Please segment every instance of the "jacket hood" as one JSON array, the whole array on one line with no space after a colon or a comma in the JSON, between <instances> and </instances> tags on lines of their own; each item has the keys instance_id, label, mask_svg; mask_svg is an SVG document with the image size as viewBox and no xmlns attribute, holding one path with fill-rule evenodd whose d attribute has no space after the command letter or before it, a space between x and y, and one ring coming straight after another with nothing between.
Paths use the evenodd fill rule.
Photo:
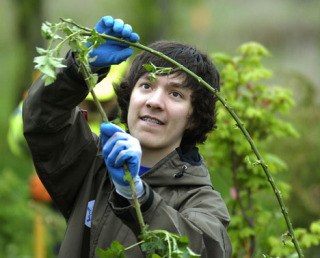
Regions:
<instances>
[{"instance_id":1,"label":"jacket hood","mask_svg":"<svg viewBox=\"0 0 320 258\"><path fill-rule=\"evenodd\" d=\"M212 186L212 185L208 169L204 163L202 158L195 147L192 151L193 153L188 152L183 154L179 148L177 148L148 171L141 176L145 182L151 186L155 186L159 185L164 186L176 186L180 185L189 186Z\"/></svg>"}]
</instances>

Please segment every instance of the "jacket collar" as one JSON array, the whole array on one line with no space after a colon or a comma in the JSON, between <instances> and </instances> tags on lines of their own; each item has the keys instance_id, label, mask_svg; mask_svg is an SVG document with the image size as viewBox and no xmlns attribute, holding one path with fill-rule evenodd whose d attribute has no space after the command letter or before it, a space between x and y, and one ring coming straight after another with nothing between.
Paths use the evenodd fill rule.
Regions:
<instances>
[{"instance_id":1,"label":"jacket collar","mask_svg":"<svg viewBox=\"0 0 320 258\"><path fill-rule=\"evenodd\" d=\"M147 172L141 176L145 182L152 186L167 186L185 185L193 186L198 185L205 186L203 185L212 186L208 169L204 163L202 158L196 148L192 150L192 153L182 153L181 149L178 148L172 152L160 161Z\"/></svg>"}]
</instances>

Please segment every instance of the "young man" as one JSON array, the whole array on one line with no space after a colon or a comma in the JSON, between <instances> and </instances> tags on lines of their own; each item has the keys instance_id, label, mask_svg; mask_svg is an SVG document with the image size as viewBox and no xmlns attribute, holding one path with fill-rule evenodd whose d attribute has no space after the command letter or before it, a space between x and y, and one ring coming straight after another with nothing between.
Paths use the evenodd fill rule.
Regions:
<instances>
[{"instance_id":1,"label":"young man","mask_svg":"<svg viewBox=\"0 0 320 258\"><path fill-rule=\"evenodd\" d=\"M142 52L135 59L125 79L116 89L122 121L127 127L129 133L110 123L102 123L100 138L91 132L81 112L77 106L88 94L88 90L71 52L66 59L67 67L62 69L54 83L45 88L41 80L37 81L30 90L29 95L24 104L24 130L38 174L56 204L68 222L65 237L58 257L95 257L96 248L108 248L113 240L118 240L125 246L129 246L137 242L140 231L131 199L131 193L128 183L123 180L125 163L134 179L145 223L152 229L163 229L174 233L188 236L191 249L203 257L218 258L231 257L231 244L226 232L229 221L229 215L225 204L218 193L212 187L208 171L195 144L204 143L207 134L215 127L215 96L196 81L180 71L151 79L143 64L152 63L158 67L172 67L171 64L147 52ZM219 90L219 75L209 58L194 48L187 45L174 42L160 41L149 46L162 52L189 68ZM128 58L134 52L129 46L112 41L108 41L92 52L92 57L96 57L91 64L102 78L111 65L120 63ZM95 27L97 31L136 42L139 38L130 26L117 19L108 16L102 18ZM145 257L138 246L127 253L127 257Z\"/></svg>"}]
</instances>

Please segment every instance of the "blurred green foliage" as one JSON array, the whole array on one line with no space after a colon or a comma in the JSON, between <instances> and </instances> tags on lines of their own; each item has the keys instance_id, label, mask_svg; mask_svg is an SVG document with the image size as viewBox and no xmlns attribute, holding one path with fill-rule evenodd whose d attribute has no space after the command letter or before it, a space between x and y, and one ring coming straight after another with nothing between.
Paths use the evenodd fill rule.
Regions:
<instances>
[{"instance_id":1,"label":"blurred green foliage","mask_svg":"<svg viewBox=\"0 0 320 258\"><path fill-rule=\"evenodd\" d=\"M320 2L316 0L300 1L284 1L272 0L263 2L245 0L240 3L235 0L211 0L189 1L182 0L132 1L123 0L113 1L102 0L81 2L73 0L39 1L5 0L1 2L0 15L3 21L0 25L1 38L0 45L0 106L0 133L3 137L0 146L0 216L2 223L0 230L0 257L33 257L33 229L34 215L36 211L42 212L46 217L51 218L52 209L45 206L39 210L32 203L29 196L28 179L33 170L30 160L13 156L6 140L9 116L15 109L21 99L23 91L31 85L33 64L32 59L36 46L44 47L40 37L40 23L46 20L56 22L59 17L71 18L88 27L93 26L102 15L111 15L122 18L130 23L140 35L143 43L164 38L181 40L198 46L205 51L231 53L244 42L254 40L268 47L273 56L265 61L272 69L274 76L266 80L269 85L283 85L284 94L289 94L284 89L292 90L296 105L290 112L276 117L286 119L300 134L300 139L290 138L272 139L262 142L265 153L273 153L268 158L268 162L279 168L279 173L275 174L276 183L281 181L294 228L304 228L311 232L310 224L320 218L320 173L316 172L319 165L320 129L319 89L320 83L319 74L319 14ZM231 178L227 176L228 167L221 166L221 170L214 172L213 178L216 189L220 191L225 199L231 201L230 194ZM281 213L273 213L272 221L259 234L259 238L264 239L272 235L277 237L284 228L276 228L284 222ZM52 246L56 239L61 239L60 232L53 233L51 228L63 228L64 224L58 219L52 224L46 224L49 237L48 244L48 256L52 257ZM256 198L272 213L278 207L271 192L266 189L262 194L256 193ZM317 257L320 252L319 248L309 248L305 253L305 257ZM265 183L262 175L255 171L256 181ZM253 117L258 115L254 109L245 111ZM269 214L258 221L262 225L268 218ZM29 11L24 13L22 7L27 4L32 8L24 8ZM254 163L254 159L249 157L246 165ZM267 241L260 246L271 246ZM252 235L250 230L242 234ZM236 216L233 223L239 221ZM237 129L233 129L236 136ZM213 160L214 167L217 161Z\"/></svg>"},{"instance_id":2,"label":"blurred green foliage","mask_svg":"<svg viewBox=\"0 0 320 258\"><path fill-rule=\"evenodd\" d=\"M21 254L26 254L31 253L32 242L29 242L29 245L26 244L26 232L32 232L32 211L28 205L28 185L17 175L10 169L5 169L0 171L1 175L0 187L1 205L0 220L1 218L0 239L0 257L22 257ZM23 232L25 233L18 233Z\"/></svg>"},{"instance_id":3,"label":"blurred green foliage","mask_svg":"<svg viewBox=\"0 0 320 258\"><path fill-rule=\"evenodd\" d=\"M232 219L229 231L233 245L234 251L233 257L260 257L264 254L269 254L281 257L288 257L296 252L289 239L283 244L280 236L285 234L286 227L285 222L281 214L281 208L277 207L276 198L266 176L256 160L247 141L227 111L221 107L218 113L218 130L211 134L206 144L202 147L202 151L211 171L214 185L219 188L221 181L225 181L223 194L226 198ZM287 166L284 160L270 151L268 147L270 143L275 144L282 137L298 137L298 132L283 118L292 108L294 104L291 91L283 87L271 85L269 81L272 77L272 71L266 68L262 62L265 57L270 55L267 49L257 42L250 42L240 46L235 56L219 53L214 55L214 60L220 69L223 96L241 119L263 157L273 177L277 178L276 183L284 198L288 199L290 192L290 187L285 176L281 180L278 174L287 171ZM320 239L320 234L316 232L308 233L304 228L296 231L304 249L319 245ZM229 188L229 193L225 191Z\"/></svg>"}]
</instances>

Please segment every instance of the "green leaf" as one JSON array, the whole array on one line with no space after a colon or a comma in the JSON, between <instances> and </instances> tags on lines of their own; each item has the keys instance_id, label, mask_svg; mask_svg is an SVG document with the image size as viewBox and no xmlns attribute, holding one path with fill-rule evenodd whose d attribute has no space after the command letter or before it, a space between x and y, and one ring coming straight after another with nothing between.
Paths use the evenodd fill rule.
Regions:
<instances>
[{"instance_id":1,"label":"green leaf","mask_svg":"<svg viewBox=\"0 0 320 258\"><path fill-rule=\"evenodd\" d=\"M98 47L100 45L105 43L106 41L105 39L101 37L95 29L94 28L91 32L91 37L89 37L87 38L87 42L94 46L94 47Z\"/></svg>"},{"instance_id":2,"label":"green leaf","mask_svg":"<svg viewBox=\"0 0 320 258\"><path fill-rule=\"evenodd\" d=\"M318 234L320 238L320 220L318 221L316 221L312 223L310 227L310 231L315 234Z\"/></svg>"},{"instance_id":3,"label":"green leaf","mask_svg":"<svg viewBox=\"0 0 320 258\"><path fill-rule=\"evenodd\" d=\"M38 53L41 55L45 55L50 51L42 48L36 47L37 54Z\"/></svg>"},{"instance_id":4,"label":"green leaf","mask_svg":"<svg viewBox=\"0 0 320 258\"><path fill-rule=\"evenodd\" d=\"M178 240L179 242L179 243L187 245L189 244L189 240L187 236L183 235L181 236L180 236Z\"/></svg>"},{"instance_id":5,"label":"green leaf","mask_svg":"<svg viewBox=\"0 0 320 258\"><path fill-rule=\"evenodd\" d=\"M238 48L238 52L242 54L252 56L252 55L265 56L269 56L270 54L268 50L261 44L256 42L249 42L244 44L243 44Z\"/></svg>"},{"instance_id":6,"label":"green leaf","mask_svg":"<svg viewBox=\"0 0 320 258\"><path fill-rule=\"evenodd\" d=\"M319 239L318 237L311 234L305 234L300 241L301 241L302 244L307 248L312 247L310 246L315 246L319 243Z\"/></svg>"},{"instance_id":7,"label":"green leaf","mask_svg":"<svg viewBox=\"0 0 320 258\"><path fill-rule=\"evenodd\" d=\"M53 38L54 35L51 29L52 25L50 22L46 22L42 24L41 28L41 32L43 37L48 40Z\"/></svg>"},{"instance_id":8,"label":"green leaf","mask_svg":"<svg viewBox=\"0 0 320 258\"><path fill-rule=\"evenodd\" d=\"M145 252L149 255L154 254L160 254L162 255L166 253L167 247L163 238L162 238L158 235L153 234L150 232L149 231L149 235L143 244L141 244L141 250Z\"/></svg>"},{"instance_id":9,"label":"green leaf","mask_svg":"<svg viewBox=\"0 0 320 258\"><path fill-rule=\"evenodd\" d=\"M270 70L263 68L257 68L255 69L250 69L250 71L248 71L242 74L241 78L243 83L252 82L254 82L263 79L267 79L272 77L272 73Z\"/></svg>"},{"instance_id":10,"label":"green leaf","mask_svg":"<svg viewBox=\"0 0 320 258\"><path fill-rule=\"evenodd\" d=\"M70 40L69 43L70 49L74 52L78 52L79 49L79 45L77 40Z\"/></svg>"},{"instance_id":11,"label":"green leaf","mask_svg":"<svg viewBox=\"0 0 320 258\"><path fill-rule=\"evenodd\" d=\"M152 73L156 72L156 67L151 63L147 64L143 64L143 66L147 72Z\"/></svg>"},{"instance_id":12,"label":"green leaf","mask_svg":"<svg viewBox=\"0 0 320 258\"><path fill-rule=\"evenodd\" d=\"M61 58L53 57L50 52L47 52L47 55L35 57L34 62L36 63L35 68L41 72L44 76L43 78L45 81L45 85L48 85L52 83L56 78L56 69L66 67L62 62L65 59Z\"/></svg>"},{"instance_id":13,"label":"green leaf","mask_svg":"<svg viewBox=\"0 0 320 258\"><path fill-rule=\"evenodd\" d=\"M241 229L239 233L239 236L243 238L253 236L254 234L254 230L251 228L247 227L242 229Z\"/></svg>"},{"instance_id":14,"label":"green leaf","mask_svg":"<svg viewBox=\"0 0 320 258\"><path fill-rule=\"evenodd\" d=\"M55 68L62 68L67 66L63 64L64 58L52 57L48 59L50 60L49 61L50 65L54 67Z\"/></svg>"},{"instance_id":15,"label":"green leaf","mask_svg":"<svg viewBox=\"0 0 320 258\"><path fill-rule=\"evenodd\" d=\"M212 57L215 61L216 63L225 64L226 64L232 61L232 57L229 55L222 53L215 53L217 54L213 54Z\"/></svg>"},{"instance_id":16,"label":"green leaf","mask_svg":"<svg viewBox=\"0 0 320 258\"><path fill-rule=\"evenodd\" d=\"M155 81L157 77L155 73L149 73L149 77L151 81Z\"/></svg>"},{"instance_id":17,"label":"green leaf","mask_svg":"<svg viewBox=\"0 0 320 258\"><path fill-rule=\"evenodd\" d=\"M125 258L125 249L122 244L118 241L113 241L109 249L104 250L100 248L97 249L96 252L99 258Z\"/></svg>"},{"instance_id":18,"label":"green leaf","mask_svg":"<svg viewBox=\"0 0 320 258\"><path fill-rule=\"evenodd\" d=\"M281 235L281 240L284 245L286 245L289 241L293 240L292 239L291 235L287 232Z\"/></svg>"}]
</instances>

